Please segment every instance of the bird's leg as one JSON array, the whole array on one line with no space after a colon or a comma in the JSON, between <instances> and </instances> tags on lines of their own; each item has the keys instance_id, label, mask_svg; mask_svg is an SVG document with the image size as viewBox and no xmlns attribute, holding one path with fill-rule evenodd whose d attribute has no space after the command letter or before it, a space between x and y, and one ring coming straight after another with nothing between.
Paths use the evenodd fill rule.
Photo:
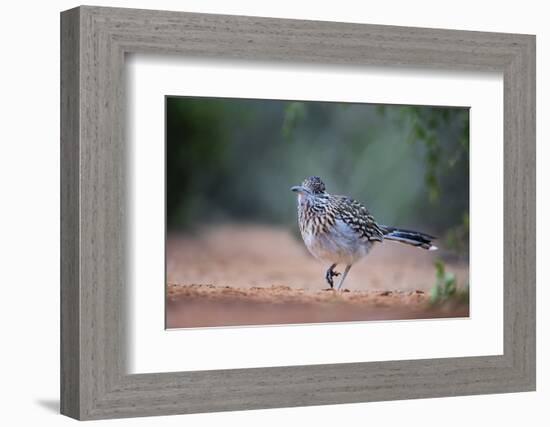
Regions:
<instances>
[{"instance_id":1,"label":"bird's leg","mask_svg":"<svg viewBox=\"0 0 550 427\"><path fill-rule=\"evenodd\" d=\"M340 275L341 274L333 270L337 265L336 263L334 264L332 264L327 271L325 276L326 280L330 286L330 289L332 289L334 284L333 281L333 277Z\"/></svg>"},{"instance_id":2,"label":"bird's leg","mask_svg":"<svg viewBox=\"0 0 550 427\"><path fill-rule=\"evenodd\" d=\"M340 291L343 283L346 278L347 275L352 265L350 264L348 265L347 265L338 285L337 290Z\"/></svg>"}]
</instances>

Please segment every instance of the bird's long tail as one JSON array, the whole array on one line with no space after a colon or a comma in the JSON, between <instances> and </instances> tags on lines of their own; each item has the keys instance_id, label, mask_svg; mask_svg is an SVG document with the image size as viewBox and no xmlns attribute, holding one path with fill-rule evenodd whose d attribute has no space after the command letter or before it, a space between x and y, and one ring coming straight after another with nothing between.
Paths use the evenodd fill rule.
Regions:
<instances>
[{"instance_id":1,"label":"bird's long tail","mask_svg":"<svg viewBox=\"0 0 550 427\"><path fill-rule=\"evenodd\" d=\"M432 242L436 238L432 236L425 233L414 231L407 230L391 227L383 226L382 230L384 233L384 238L390 240L396 241L414 246L423 248L427 250L438 250L437 246L433 245Z\"/></svg>"}]
</instances>

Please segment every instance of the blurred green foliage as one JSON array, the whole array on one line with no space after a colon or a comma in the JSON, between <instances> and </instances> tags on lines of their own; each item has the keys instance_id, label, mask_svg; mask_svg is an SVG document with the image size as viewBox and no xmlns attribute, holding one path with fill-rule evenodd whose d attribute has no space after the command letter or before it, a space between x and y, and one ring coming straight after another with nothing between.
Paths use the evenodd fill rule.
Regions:
<instances>
[{"instance_id":1,"label":"blurred green foliage","mask_svg":"<svg viewBox=\"0 0 550 427\"><path fill-rule=\"evenodd\" d=\"M436 282L434 286L431 291L430 298L430 302L435 303L447 300L455 295L457 290L456 283L456 278L454 274L450 272L446 272L444 263L439 260L435 263L436 273Z\"/></svg>"},{"instance_id":2,"label":"blurred green foliage","mask_svg":"<svg viewBox=\"0 0 550 427\"><path fill-rule=\"evenodd\" d=\"M448 248L463 256L468 251L469 173L469 112L467 108L381 105L341 103L205 98L166 97L166 183L167 187L166 212L168 230L187 229L204 222L255 222L294 225L296 221L296 199L288 189L312 174L322 177L331 193L349 195L364 203L381 223L433 233L439 236Z\"/></svg>"},{"instance_id":3,"label":"blurred green foliage","mask_svg":"<svg viewBox=\"0 0 550 427\"><path fill-rule=\"evenodd\" d=\"M430 304L439 304L451 302L458 303L468 303L469 299L469 288L463 289L458 289L456 276L453 273L446 271L445 264L440 260L435 262L436 274L436 284L432 287L430 295Z\"/></svg>"},{"instance_id":4,"label":"blurred green foliage","mask_svg":"<svg viewBox=\"0 0 550 427\"><path fill-rule=\"evenodd\" d=\"M423 143L425 147L425 162L426 166L424 177L430 200L434 202L440 199L441 193L440 181L456 168L468 169L469 113L467 109L463 109L453 112L459 116L459 120L453 123L450 108L422 108L411 106L403 106L400 110L401 117L410 128L408 143ZM450 126L459 126L457 144L442 144L443 136L448 131ZM466 182L459 182L463 185L468 185L467 178L469 174L465 174ZM451 179L457 179L453 175Z\"/></svg>"},{"instance_id":5,"label":"blurred green foliage","mask_svg":"<svg viewBox=\"0 0 550 427\"><path fill-rule=\"evenodd\" d=\"M289 102L285 107L284 111L284 115L282 127L282 134L284 138L288 141L292 140L294 129L304 120L306 113L306 108L304 102Z\"/></svg>"}]
</instances>

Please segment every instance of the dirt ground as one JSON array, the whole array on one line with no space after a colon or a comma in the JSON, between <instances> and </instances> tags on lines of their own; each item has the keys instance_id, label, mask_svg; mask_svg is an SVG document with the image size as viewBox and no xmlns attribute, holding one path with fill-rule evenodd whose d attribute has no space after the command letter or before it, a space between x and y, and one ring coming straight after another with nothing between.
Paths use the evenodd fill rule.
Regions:
<instances>
[{"instance_id":1,"label":"dirt ground","mask_svg":"<svg viewBox=\"0 0 550 427\"><path fill-rule=\"evenodd\" d=\"M260 226L222 226L206 229L195 235L169 235L167 241L167 302L166 323L169 328L308 323L344 321L387 320L452 317L467 317L469 313L468 304L450 304L436 307L429 305L429 292L435 281L434 261L441 255L438 251L427 251L392 242L376 245L368 257L352 267L344 286L348 292L328 291L324 276L327 267L314 259L306 250L302 242L291 235L290 230ZM468 283L468 267L466 263L446 261L446 268L457 276L459 287Z\"/></svg>"}]
</instances>

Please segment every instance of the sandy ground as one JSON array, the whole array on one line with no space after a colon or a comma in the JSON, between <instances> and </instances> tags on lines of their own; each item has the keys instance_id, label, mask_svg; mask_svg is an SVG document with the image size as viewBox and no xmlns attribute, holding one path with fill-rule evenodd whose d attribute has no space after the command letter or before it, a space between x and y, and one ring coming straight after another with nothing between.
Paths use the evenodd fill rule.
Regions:
<instances>
[{"instance_id":1,"label":"sandy ground","mask_svg":"<svg viewBox=\"0 0 550 427\"><path fill-rule=\"evenodd\" d=\"M468 316L468 305L449 305L434 307L429 305L429 292L435 281L434 261L441 253L422 250L392 242L375 246L367 258L352 267L344 286L349 292L326 291L327 285L324 280L325 266L314 259L307 251L301 241L292 236L289 230L262 226L222 226L203 230L195 235L169 235L167 241L167 324L168 328L347 321L460 317ZM466 263L446 261L447 270L456 274L459 286L464 286L468 281L468 268Z\"/></svg>"}]
</instances>

